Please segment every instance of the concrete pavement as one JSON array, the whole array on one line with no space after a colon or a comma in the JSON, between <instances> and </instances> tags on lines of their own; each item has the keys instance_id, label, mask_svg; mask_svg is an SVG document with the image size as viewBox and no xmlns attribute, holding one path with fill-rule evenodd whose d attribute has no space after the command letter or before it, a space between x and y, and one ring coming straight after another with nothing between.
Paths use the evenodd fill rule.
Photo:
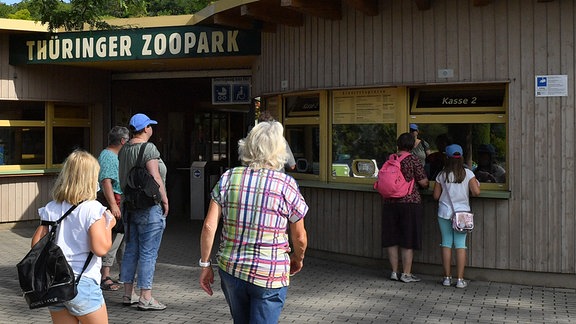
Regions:
<instances>
[{"instance_id":1,"label":"concrete pavement","mask_svg":"<svg viewBox=\"0 0 576 324\"><path fill-rule=\"evenodd\" d=\"M472 281L466 290L441 286L439 277L422 276L422 282L406 284L387 280L388 272L375 268L354 266L316 258L307 257L303 271L292 278L287 300L280 322L285 323L576 323L576 290L570 289L548 288L476 281ZM134 307L121 306L122 289L116 292L105 291L105 296L111 323L232 323L231 318L217 278L215 284L215 293L211 298L201 290L198 284L199 234L201 222L170 218L160 251L154 283L153 295L169 307L163 312L143 312ZM0 323L51 323L47 309L29 310L20 294L15 265L28 251L35 225L23 224L11 229L0 229ZM117 269L113 268L114 279L118 277Z\"/></svg>"}]
</instances>

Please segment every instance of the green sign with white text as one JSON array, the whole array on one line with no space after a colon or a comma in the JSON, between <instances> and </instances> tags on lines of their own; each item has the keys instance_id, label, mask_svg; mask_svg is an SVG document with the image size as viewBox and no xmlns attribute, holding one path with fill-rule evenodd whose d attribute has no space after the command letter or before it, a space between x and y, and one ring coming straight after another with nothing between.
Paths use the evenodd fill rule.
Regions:
<instances>
[{"instance_id":1,"label":"green sign with white text","mask_svg":"<svg viewBox=\"0 0 576 324\"><path fill-rule=\"evenodd\" d=\"M32 64L42 64L72 62L82 62L138 60L180 58L191 58L229 56L247 56L260 54L261 42L260 32L234 29L223 29L207 27L189 26L141 29L123 29L103 31L91 31L48 34L41 34L11 35L9 63L13 65Z\"/></svg>"}]
</instances>

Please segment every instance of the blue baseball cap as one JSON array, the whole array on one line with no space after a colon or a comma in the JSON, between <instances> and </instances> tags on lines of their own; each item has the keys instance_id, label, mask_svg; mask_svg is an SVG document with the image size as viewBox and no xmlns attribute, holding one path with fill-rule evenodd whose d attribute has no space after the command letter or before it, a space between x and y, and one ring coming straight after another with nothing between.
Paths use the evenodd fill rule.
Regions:
<instances>
[{"instance_id":1,"label":"blue baseball cap","mask_svg":"<svg viewBox=\"0 0 576 324\"><path fill-rule=\"evenodd\" d=\"M418 125L413 123L412 122L409 126L410 130L413 131L418 131L419 129Z\"/></svg>"},{"instance_id":2,"label":"blue baseball cap","mask_svg":"<svg viewBox=\"0 0 576 324\"><path fill-rule=\"evenodd\" d=\"M448 145L445 150L446 155L451 158L461 158L463 155L463 151L461 146L457 144L451 144L453 145Z\"/></svg>"},{"instance_id":3,"label":"blue baseball cap","mask_svg":"<svg viewBox=\"0 0 576 324\"><path fill-rule=\"evenodd\" d=\"M147 126L153 124L158 124L158 122L154 120L151 120L147 115L140 113L133 115L130 120L130 126L132 126L137 132L142 130L143 129Z\"/></svg>"}]
</instances>

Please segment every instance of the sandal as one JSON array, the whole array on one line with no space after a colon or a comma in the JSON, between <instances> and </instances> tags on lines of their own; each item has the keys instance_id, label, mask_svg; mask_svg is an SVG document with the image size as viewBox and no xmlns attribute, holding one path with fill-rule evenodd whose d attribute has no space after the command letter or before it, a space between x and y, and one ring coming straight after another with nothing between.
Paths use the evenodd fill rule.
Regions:
<instances>
[{"instance_id":1,"label":"sandal","mask_svg":"<svg viewBox=\"0 0 576 324\"><path fill-rule=\"evenodd\" d=\"M106 277L103 281L102 279L100 286L102 290L111 291L117 291L120 287L120 285L113 281L110 277Z\"/></svg>"},{"instance_id":2,"label":"sandal","mask_svg":"<svg viewBox=\"0 0 576 324\"><path fill-rule=\"evenodd\" d=\"M139 302L139 295L137 295L134 293L132 293L132 296L123 296L122 303L125 306L129 306L140 303Z\"/></svg>"}]
</instances>

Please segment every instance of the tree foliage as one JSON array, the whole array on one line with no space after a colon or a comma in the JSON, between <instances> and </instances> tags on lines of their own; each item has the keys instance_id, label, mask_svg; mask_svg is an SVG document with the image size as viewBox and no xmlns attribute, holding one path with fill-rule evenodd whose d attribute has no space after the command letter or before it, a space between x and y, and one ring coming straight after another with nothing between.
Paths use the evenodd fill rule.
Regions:
<instances>
[{"instance_id":1,"label":"tree foliage","mask_svg":"<svg viewBox=\"0 0 576 324\"><path fill-rule=\"evenodd\" d=\"M24 0L19 3L12 5L0 4L0 17L5 18L36 20L48 25L49 30L56 30L62 28L66 30L101 29L113 28L103 20L112 17L121 18L168 15L174 15L191 14L197 12L211 3L211 0L71 0L67 2L60 0Z\"/></svg>"}]
</instances>

